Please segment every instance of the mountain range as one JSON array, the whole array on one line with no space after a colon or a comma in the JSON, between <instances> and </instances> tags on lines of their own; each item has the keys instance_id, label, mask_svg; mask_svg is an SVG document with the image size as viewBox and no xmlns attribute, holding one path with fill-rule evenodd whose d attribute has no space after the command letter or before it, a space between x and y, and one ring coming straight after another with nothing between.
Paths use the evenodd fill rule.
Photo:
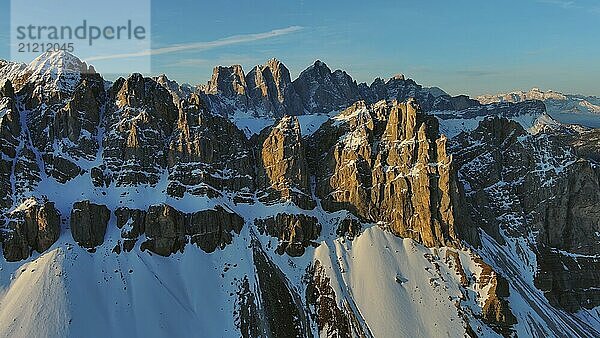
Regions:
<instances>
[{"instance_id":1,"label":"mountain range","mask_svg":"<svg viewBox=\"0 0 600 338\"><path fill-rule=\"evenodd\" d=\"M484 104L500 102L522 102L528 100L538 100L544 102L548 113L561 122L569 124L580 124L596 128L600 128L600 123L598 117L600 113L600 97L566 94L554 91L543 91L538 88L534 88L528 91L518 91L505 94L489 95L477 96L477 100Z\"/></svg>"},{"instance_id":2,"label":"mountain range","mask_svg":"<svg viewBox=\"0 0 600 338\"><path fill-rule=\"evenodd\" d=\"M274 59L245 73L241 66L216 67L208 84L199 86L181 85L165 76L145 77L137 73L111 82L72 54L55 52L41 55L29 65L0 61L0 292L0 333L4 336L80 336L389 337L600 336L600 129L564 123L554 118L554 102L580 102L577 97L540 92L484 97L450 96L438 87L426 88L401 75L367 84L355 82L347 73L317 61L293 80L283 63Z\"/></svg>"}]
</instances>

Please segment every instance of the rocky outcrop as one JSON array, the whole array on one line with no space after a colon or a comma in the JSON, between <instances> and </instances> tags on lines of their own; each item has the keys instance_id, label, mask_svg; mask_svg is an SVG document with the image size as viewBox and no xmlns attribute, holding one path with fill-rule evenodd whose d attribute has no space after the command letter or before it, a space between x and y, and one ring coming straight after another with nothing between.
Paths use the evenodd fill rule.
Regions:
<instances>
[{"instance_id":1,"label":"rocky outcrop","mask_svg":"<svg viewBox=\"0 0 600 338\"><path fill-rule=\"evenodd\" d=\"M189 215L186 230L187 235L190 236L190 242L196 245L204 251L209 253L214 251L218 248L223 248L227 245L233 242L232 232L239 234L244 224L244 219L235 213L227 211L218 205L214 210L206 210L193 213Z\"/></svg>"},{"instance_id":2,"label":"rocky outcrop","mask_svg":"<svg viewBox=\"0 0 600 338\"><path fill-rule=\"evenodd\" d=\"M143 250L147 249L162 256L168 256L179 251L183 252L187 241L185 235L185 223L184 214L172 207L167 205L151 206L148 210L145 219L145 228L147 240L142 244L141 249Z\"/></svg>"},{"instance_id":3,"label":"rocky outcrop","mask_svg":"<svg viewBox=\"0 0 600 338\"><path fill-rule=\"evenodd\" d=\"M428 246L453 245L464 239L478 245L478 235L468 216L461 212L455 202L461 197L452 165L452 157L446 153L446 137L438 135L437 119L421 113L414 99L403 103L382 101L374 105L358 102L332 121L326 123L312 137L310 142L312 153L311 162L317 175L317 193L325 210L332 211L347 209L364 220L385 222L391 231L401 237L412 238Z\"/></svg>"},{"instance_id":4,"label":"rocky outcrop","mask_svg":"<svg viewBox=\"0 0 600 338\"><path fill-rule=\"evenodd\" d=\"M143 184L155 185L167 164L167 154L166 149L167 141L172 132L178 117L178 110L169 91L152 79L143 77L139 74L134 74L127 79L120 78L113 85L108 93L109 103L106 109L106 124L107 131L104 137L104 146L103 159L108 171L117 186L127 186Z\"/></svg>"},{"instance_id":5,"label":"rocky outcrop","mask_svg":"<svg viewBox=\"0 0 600 338\"><path fill-rule=\"evenodd\" d=\"M258 138L259 150L258 158L257 183L259 192L257 194L261 201L268 204L286 201L290 201L304 209L314 209L315 204L311 197L309 182L309 174L301 132L300 125L296 117L284 117L277 125L272 128L264 130Z\"/></svg>"},{"instance_id":6,"label":"rocky outcrop","mask_svg":"<svg viewBox=\"0 0 600 338\"><path fill-rule=\"evenodd\" d=\"M193 213L184 213L168 205L156 205L149 208L145 216L144 227L147 240L142 244L141 249L146 249L163 256L168 256L174 253L183 251L188 241L196 245L204 251L209 253L232 242L232 232L239 234L244 224L243 218L218 206L213 210L206 210Z\"/></svg>"},{"instance_id":7,"label":"rocky outcrop","mask_svg":"<svg viewBox=\"0 0 600 338\"><path fill-rule=\"evenodd\" d=\"M489 265L479 259L476 260L482 269L479 277L478 284L480 289L484 289L489 287L482 310L482 320L497 332L506 337L512 336L513 332L512 326L517 323L517 319L513 314L508 303L509 291L509 285L507 280L495 272Z\"/></svg>"},{"instance_id":8,"label":"rocky outcrop","mask_svg":"<svg viewBox=\"0 0 600 338\"><path fill-rule=\"evenodd\" d=\"M212 77L206 88L206 94L218 95L225 98L233 98L236 102L236 106L247 107L248 103L246 78L243 70L240 65L235 65L228 67L218 66L214 68Z\"/></svg>"},{"instance_id":9,"label":"rocky outcrop","mask_svg":"<svg viewBox=\"0 0 600 338\"><path fill-rule=\"evenodd\" d=\"M18 147L20 143L20 134L21 130L20 121L20 115L15 105L14 90L10 81L7 80L0 84L0 184L3 188L0 192L0 209L8 208L12 205L13 199L13 194L11 181L13 162L12 160L17 156Z\"/></svg>"},{"instance_id":10,"label":"rocky outcrop","mask_svg":"<svg viewBox=\"0 0 600 338\"><path fill-rule=\"evenodd\" d=\"M248 89L249 106L263 115L271 115L277 118L287 115L291 116L300 115L305 111L302 102L291 81L289 70L278 59L271 59L264 65L254 67L246 76L246 81Z\"/></svg>"},{"instance_id":11,"label":"rocky outcrop","mask_svg":"<svg viewBox=\"0 0 600 338\"><path fill-rule=\"evenodd\" d=\"M41 180L40 168L34 151L27 145L26 145L18 151L14 167L15 190L13 199L16 200L22 199L34 192Z\"/></svg>"},{"instance_id":12,"label":"rocky outcrop","mask_svg":"<svg viewBox=\"0 0 600 338\"><path fill-rule=\"evenodd\" d=\"M0 159L0 186L4 187L0 194L0 210L4 209L8 209L13 203L13 189L11 181L12 175L13 162L8 159Z\"/></svg>"},{"instance_id":13,"label":"rocky outcrop","mask_svg":"<svg viewBox=\"0 0 600 338\"><path fill-rule=\"evenodd\" d=\"M224 115L228 115L236 111L240 111L256 116L274 117L279 118L285 115L303 115L304 109L300 97L292 84L289 71L279 60L271 59L266 64L255 67L246 75L241 66L235 65L228 67L219 66L215 68L211 79L203 89L204 98L211 109Z\"/></svg>"},{"instance_id":14,"label":"rocky outcrop","mask_svg":"<svg viewBox=\"0 0 600 338\"><path fill-rule=\"evenodd\" d=\"M77 165L71 161L61 156L56 156L52 154L43 154L42 158L45 164L44 169L46 173L49 177L53 177L57 182L61 183L65 183L78 176L84 174L85 171Z\"/></svg>"},{"instance_id":15,"label":"rocky outcrop","mask_svg":"<svg viewBox=\"0 0 600 338\"><path fill-rule=\"evenodd\" d=\"M70 226L73 239L81 246L88 249L92 249L103 244L109 220L110 220L110 211L106 206L94 204L89 201L83 201L74 203L70 218Z\"/></svg>"},{"instance_id":16,"label":"rocky outcrop","mask_svg":"<svg viewBox=\"0 0 600 338\"><path fill-rule=\"evenodd\" d=\"M0 140L2 141L0 144L0 152L13 159L16 155L16 148L19 144L19 138L21 129L20 122L20 117L15 104L14 90L10 81L6 80L0 87Z\"/></svg>"},{"instance_id":17,"label":"rocky outcrop","mask_svg":"<svg viewBox=\"0 0 600 338\"><path fill-rule=\"evenodd\" d=\"M356 236L358 236L362 228L362 224L359 220L352 217L346 217L340 221L336 230L336 234L341 237L344 236L352 241Z\"/></svg>"},{"instance_id":18,"label":"rocky outcrop","mask_svg":"<svg viewBox=\"0 0 600 338\"><path fill-rule=\"evenodd\" d=\"M229 67L219 66L214 68L212 76L209 82L201 88L203 96L202 97L212 111L217 112L218 114L227 116L232 115L237 111L248 112L249 108L248 88L246 82L246 77L241 65L233 65Z\"/></svg>"},{"instance_id":19,"label":"rocky outcrop","mask_svg":"<svg viewBox=\"0 0 600 338\"><path fill-rule=\"evenodd\" d=\"M315 217L298 214L290 214L280 213L273 217L262 219L256 219L255 224L261 234L267 234L280 240L276 252L280 254L286 253L290 256L296 257L304 254L306 248L315 240L319 237L321 230L321 225Z\"/></svg>"},{"instance_id":20,"label":"rocky outcrop","mask_svg":"<svg viewBox=\"0 0 600 338\"><path fill-rule=\"evenodd\" d=\"M188 99L194 90L190 85L186 84L179 84L175 81L168 79L166 75L163 74L153 79L158 83L168 90L171 95L173 99L173 103L177 106L181 108L182 106L181 104L182 100Z\"/></svg>"},{"instance_id":21,"label":"rocky outcrop","mask_svg":"<svg viewBox=\"0 0 600 338\"><path fill-rule=\"evenodd\" d=\"M19 207L8 215L8 220L7 227L4 231L3 255L7 261L19 261L28 258L32 250L42 253L52 246L58 239L60 235L60 214L55 208L53 202L39 202L32 198L22 203Z\"/></svg>"},{"instance_id":22,"label":"rocky outcrop","mask_svg":"<svg viewBox=\"0 0 600 338\"><path fill-rule=\"evenodd\" d=\"M177 123L170 140L167 155L167 166L169 170L169 184L166 191L171 196L181 198L184 194L201 195L212 197L220 197L223 192L235 193L237 202L247 201L251 200L250 192L254 190L254 158L251 147L245 136L235 125L225 118L211 114L199 96L192 94L189 100L183 100Z\"/></svg>"},{"instance_id":23,"label":"rocky outcrop","mask_svg":"<svg viewBox=\"0 0 600 338\"><path fill-rule=\"evenodd\" d=\"M98 74L83 74L81 82L75 89L72 95L65 105L56 111L53 121L49 121L53 129L50 138L61 140L61 148L75 159L82 158L89 160L95 159L99 148L98 139L98 128L100 125L101 111L104 106L106 101L106 97L104 81Z\"/></svg>"},{"instance_id":24,"label":"rocky outcrop","mask_svg":"<svg viewBox=\"0 0 600 338\"><path fill-rule=\"evenodd\" d=\"M309 267L306 278L307 285L306 292L306 297L307 303L313 310L311 314L317 325L319 330L320 336L331 337L364 337L368 336L360 324L356 315L352 310L350 306L345 300L342 302L343 306L340 306L335 292L331 285L330 280L318 259L314 264Z\"/></svg>"}]
</instances>

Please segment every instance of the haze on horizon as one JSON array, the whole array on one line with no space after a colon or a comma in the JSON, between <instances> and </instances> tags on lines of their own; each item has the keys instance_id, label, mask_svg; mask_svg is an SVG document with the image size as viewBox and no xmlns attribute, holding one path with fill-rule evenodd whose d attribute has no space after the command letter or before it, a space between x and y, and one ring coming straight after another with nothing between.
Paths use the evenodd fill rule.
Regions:
<instances>
[{"instance_id":1,"label":"haze on horizon","mask_svg":"<svg viewBox=\"0 0 600 338\"><path fill-rule=\"evenodd\" d=\"M366 2L354 0L334 3L321 3L316 0L287 2L272 0L245 2L226 0L216 2L183 0L176 4L158 1L152 1L152 69L154 75L164 73L178 82L195 84L206 83L215 65L241 64L247 71L273 57L279 58L290 70L293 78L317 59L324 61L331 69L344 69L358 81L370 83L377 77L388 78L400 72L426 86L437 86L454 95L460 94L476 95L529 89L535 87L570 93L600 96L598 81L600 77L600 44L596 43L600 30L600 4L592 0L509 0L502 3L471 1L449 2L436 0L425 3L406 1L380 1ZM0 58L9 60L9 0L1 0L0 23ZM175 45L185 47L173 49Z\"/></svg>"}]
</instances>

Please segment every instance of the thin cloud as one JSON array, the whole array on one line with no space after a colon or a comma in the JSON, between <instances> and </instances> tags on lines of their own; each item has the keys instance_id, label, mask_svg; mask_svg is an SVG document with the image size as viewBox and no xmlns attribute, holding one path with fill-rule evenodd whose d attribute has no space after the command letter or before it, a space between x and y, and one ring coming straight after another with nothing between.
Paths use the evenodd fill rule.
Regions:
<instances>
[{"instance_id":1,"label":"thin cloud","mask_svg":"<svg viewBox=\"0 0 600 338\"><path fill-rule=\"evenodd\" d=\"M212 41L198 42L175 45L132 53L117 54L100 56L95 56L87 59L88 62L102 60L117 59L158 55L173 53L184 51L195 50L199 51L212 49L220 47L252 42L269 39L297 32L304 28L300 26L291 26L286 28L272 30L267 32L232 36Z\"/></svg>"},{"instance_id":2,"label":"thin cloud","mask_svg":"<svg viewBox=\"0 0 600 338\"><path fill-rule=\"evenodd\" d=\"M539 3L541 3L558 6L562 8L567 9L576 8L576 1L560 0L538 0Z\"/></svg>"}]
</instances>

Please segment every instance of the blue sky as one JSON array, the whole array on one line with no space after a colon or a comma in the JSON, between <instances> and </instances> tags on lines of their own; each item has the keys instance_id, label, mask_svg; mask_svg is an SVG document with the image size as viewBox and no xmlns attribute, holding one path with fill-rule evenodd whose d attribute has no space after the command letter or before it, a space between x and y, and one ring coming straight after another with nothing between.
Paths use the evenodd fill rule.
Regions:
<instances>
[{"instance_id":1,"label":"blue sky","mask_svg":"<svg viewBox=\"0 0 600 338\"><path fill-rule=\"evenodd\" d=\"M177 45L190 45L190 49L152 55L152 71L156 74L165 73L174 80L195 84L207 82L215 65L242 64L246 71L272 57L282 60L291 71L293 77L317 59L324 61L333 69L344 69L360 82L370 82L376 77L388 78L400 72L422 84L441 87L450 93L476 95L486 93L538 87L566 92L600 96L600 2L596 0L444 1L323 1L309 0L293 1L271 0L235 1L230 0L208 1L152 1L152 49L159 49ZM0 16L0 58L9 59L8 35L9 0L0 0L3 6Z\"/></svg>"}]
</instances>

